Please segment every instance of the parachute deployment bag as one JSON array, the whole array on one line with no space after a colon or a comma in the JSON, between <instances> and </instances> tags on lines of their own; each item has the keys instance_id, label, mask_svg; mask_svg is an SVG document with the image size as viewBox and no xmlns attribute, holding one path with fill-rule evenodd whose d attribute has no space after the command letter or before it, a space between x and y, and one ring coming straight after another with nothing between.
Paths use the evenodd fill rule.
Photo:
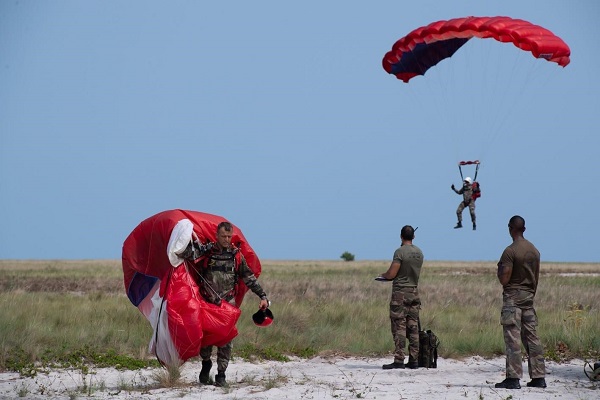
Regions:
<instances>
[{"instance_id":1,"label":"parachute deployment bag","mask_svg":"<svg viewBox=\"0 0 600 400\"><path fill-rule=\"evenodd\" d=\"M422 331L424 330L419 330L419 345L418 366L421 368L437 368L437 362L438 354L437 349L440 343L440 342L436 335L430 330Z\"/></svg>"},{"instance_id":2,"label":"parachute deployment bag","mask_svg":"<svg viewBox=\"0 0 600 400\"><path fill-rule=\"evenodd\" d=\"M473 182L472 187L472 199L475 200L481 196L480 184L477 182Z\"/></svg>"}]
</instances>

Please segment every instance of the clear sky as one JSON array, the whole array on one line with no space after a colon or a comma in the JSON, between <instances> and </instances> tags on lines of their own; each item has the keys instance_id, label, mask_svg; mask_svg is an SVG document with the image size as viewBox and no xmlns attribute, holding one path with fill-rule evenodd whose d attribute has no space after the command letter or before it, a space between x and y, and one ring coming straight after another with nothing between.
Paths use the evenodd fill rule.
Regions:
<instances>
[{"instance_id":1,"label":"clear sky","mask_svg":"<svg viewBox=\"0 0 600 400\"><path fill-rule=\"evenodd\" d=\"M525 236L537 245L544 261L599 262L600 210L599 158L600 70L600 2L595 0L485 1L285 1L227 2L177 1L0 1L0 259L120 259L123 241L138 223L159 211L181 208L221 215L240 227L260 259L312 260L337 259L347 250L359 260L389 260L398 246L400 228L407 223L418 227L415 242L430 260L496 260L510 241L506 223L514 213L524 216L527 227ZM468 16L512 16L543 26L560 36L571 47L571 64L563 68L491 39L472 40L454 56L406 85L384 71L380 62L394 42L414 29L433 21ZM449 187L461 184L457 161L481 159L479 177L484 194L477 202L478 231L472 231L467 210L463 214L466 228L454 230L459 197Z\"/></svg>"}]
</instances>

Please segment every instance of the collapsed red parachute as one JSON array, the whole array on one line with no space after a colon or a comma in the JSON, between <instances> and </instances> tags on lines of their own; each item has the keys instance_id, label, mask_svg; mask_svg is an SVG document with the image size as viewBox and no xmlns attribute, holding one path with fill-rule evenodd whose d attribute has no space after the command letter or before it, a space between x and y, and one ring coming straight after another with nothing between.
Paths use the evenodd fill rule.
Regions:
<instances>
[{"instance_id":1,"label":"collapsed red parachute","mask_svg":"<svg viewBox=\"0 0 600 400\"><path fill-rule=\"evenodd\" d=\"M450 57L471 38L491 38L501 42L510 42L520 49L531 52L534 57L548 60L564 67L570 63L570 50L568 45L560 38L547 29L520 19L515 19L508 17L499 16L495 17L469 17L438 21L414 30L394 44L391 51L387 52L382 61L384 69L406 83L415 76L425 74L427 70L443 60Z\"/></svg>"},{"instance_id":2,"label":"collapsed red parachute","mask_svg":"<svg viewBox=\"0 0 600 400\"><path fill-rule=\"evenodd\" d=\"M153 336L150 342L150 348L160 361L168 365L180 365L188 359L197 356L201 347L212 345L222 346L232 340L238 334L236 326L241 310L223 301L220 306L206 302L199 293L198 286L192 278L183 260L174 255L170 246L175 236L183 231L177 229L183 225L192 228L185 235L190 235L192 229L202 243L216 242L216 229L219 223L227 220L222 217L201 212L176 209L162 212L148 218L140 223L125 240L122 251L122 262L125 289L129 299L144 315L149 321L154 330ZM261 275L261 263L239 228L232 224L234 229L232 241L240 250L256 277ZM239 284L235 300L239 308L247 289L245 284Z\"/></svg>"}]
</instances>

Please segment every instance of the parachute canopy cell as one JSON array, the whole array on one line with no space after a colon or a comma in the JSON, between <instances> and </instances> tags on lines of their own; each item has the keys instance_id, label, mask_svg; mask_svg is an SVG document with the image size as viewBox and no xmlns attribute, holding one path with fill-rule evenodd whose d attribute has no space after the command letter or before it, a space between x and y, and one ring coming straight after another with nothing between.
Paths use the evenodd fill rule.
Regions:
<instances>
[{"instance_id":1,"label":"parachute canopy cell","mask_svg":"<svg viewBox=\"0 0 600 400\"><path fill-rule=\"evenodd\" d=\"M563 40L547 29L524 20L502 16L492 17L474 17L469 17L438 21L414 30L404 37L395 42L391 50L386 53L382 61L384 70L406 83L415 76L424 75L428 69L436 65L441 61L452 56L471 38L491 38L504 43L511 43L521 50L530 52L536 58L541 58L564 67L570 63L570 48Z\"/></svg>"}]
</instances>

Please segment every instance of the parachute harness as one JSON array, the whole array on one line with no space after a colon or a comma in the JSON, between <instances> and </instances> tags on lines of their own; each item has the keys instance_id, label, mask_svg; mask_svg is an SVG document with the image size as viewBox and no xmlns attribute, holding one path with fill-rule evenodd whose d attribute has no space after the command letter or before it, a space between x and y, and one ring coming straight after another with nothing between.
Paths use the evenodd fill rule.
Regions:
<instances>
[{"instance_id":1,"label":"parachute harness","mask_svg":"<svg viewBox=\"0 0 600 400\"><path fill-rule=\"evenodd\" d=\"M215 297L217 301L218 306L222 300L228 296L231 295L235 296L237 292L238 286L238 265L237 254L240 248L234 247L231 257L233 261L234 265L232 271L229 271L225 268L221 266L217 266L217 268L213 268L213 270L221 271L226 272L234 272L234 288L230 291L223 295L221 295L213 288L202 274L199 269L194 263L190 263L186 259L186 265L193 270L200 279L203 287L207 288ZM222 260L221 258L211 255L206 258L204 264L204 268L208 268L208 263L209 259ZM211 246L207 249L209 250L213 247Z\"/></svg>"},{"instance_id":2,"label":"parachute harness","mask_svg":"<svg viewBox=\"0 0 600 400\"><path fill-rule=\"evenodd\" d=\"M192 267L196 272L199 277L202 281L203 285L209 289L215 296L218 302L217 305L220 305L222 298L215 290L195 267L196 266L192 266Z\"/></svg>"},{"instance_id":3,"label":"parachute harness","mask_svg":"<svg viewBox=\"0 0 600 400\"><path fill-rule=\"evenodd\" d=\"M460 161L458 164L460 175L464 183L464 179L462 171L462 166L467 165L476 165L475 172L472 184L473 193L471 198L468 202L474 201L481 196L481 191L480 184L476 181L477 179L478 170L480 165L480 160L476 160L472 161ZM469 205L467 203L465 206Z\"/></svg>"}]
</instances>

